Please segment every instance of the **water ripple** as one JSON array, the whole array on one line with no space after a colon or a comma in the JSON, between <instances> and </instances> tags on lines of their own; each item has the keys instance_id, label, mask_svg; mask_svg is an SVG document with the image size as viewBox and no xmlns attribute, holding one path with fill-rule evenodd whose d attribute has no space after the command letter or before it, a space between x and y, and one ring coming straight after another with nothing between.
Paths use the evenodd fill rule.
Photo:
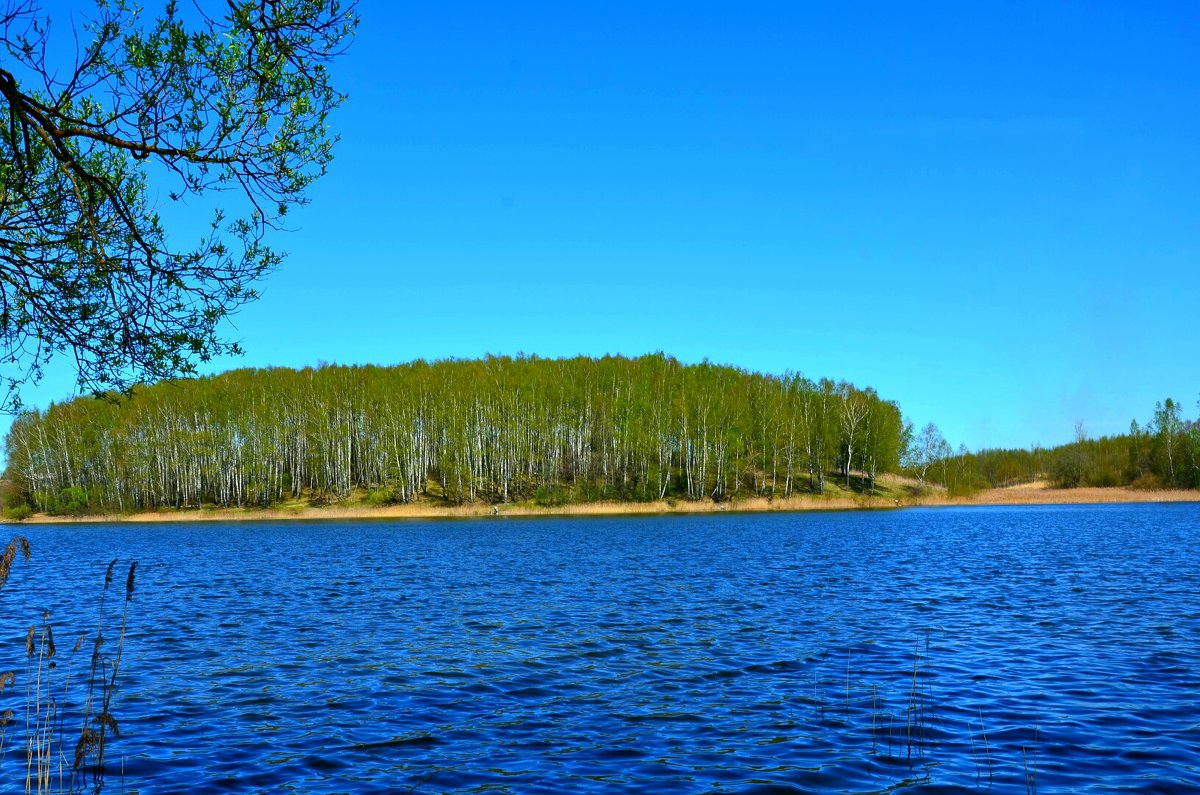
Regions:
<instances>
[{"instance_id":1,"label":"water ripple","mask_svg":"<svg viewBox=\"0 0 1200 795\"><path fill-rule=\"evenodd\" d=\"M142 561L116 710L123 736L114 747L130 793L253 791L467 793L613 792L704 793L1196 792L1200 785L1200 566L1195 565L1200 509L1194 505L910 510L894 513L443 522L30 527L36 561L16 571L4 593L5 626L0 664L23 671L23 628L42 607L51 609L60 638L94 624L96 584L114 553ZM11 740L4 765L21 765Z\"/></svg>"}]
</instances>

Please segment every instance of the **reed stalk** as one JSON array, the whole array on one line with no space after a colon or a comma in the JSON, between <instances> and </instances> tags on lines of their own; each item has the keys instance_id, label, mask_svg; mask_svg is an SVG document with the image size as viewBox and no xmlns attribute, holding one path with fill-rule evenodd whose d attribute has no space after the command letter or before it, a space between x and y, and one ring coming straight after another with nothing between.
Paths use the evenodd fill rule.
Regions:
<instances>
[{"instance_id":1,"label":"reed stalk","mask_svg":"<svg viewBox=\"0 0 1200 795\"><path fill-rule=\"evenodd\" d=\"M79 738L73 762L68 756L64 730L65 717L73 711L72 704L74 659L90 638L81 634L69 653L66 665L60 669L54 630L48 611L43 612L40 625L30 626L26 636L25 731L25 765L24 786L26 795L73 795L77 793L99 793L104 786L105 750L110 734L114 738L119 736L112 710L134 587L135 562L130 566L118 639L113 658L108 660L101 654L105 615L105 596L112 579L113 562L109 565L100 599L97 629L91 662L91 675L86 685ZM0 554L0 589L6 583L18 551L29 557L28 541L18 536ZM0 715L0 760L6 759L7 728L15 722L14 710L6 709ZM0 672L0 696L17 679L14 671Z\"/></svg>"},{"instance_id":2,"label":"reed stalk","mask_svg":"<svg viewBox=\"0 0 1200 795\"><path fill-rule=\"evenodd\" d=\"M1033 747L1022 746L1022 754L1025 771L1026 785L1028 795L1036 795L1037 787L1036 748L1038 741L1039 724L1035 723L1033 735ZM1031 766L1030 761L1031 754L1033 758Z\"/></svg>"},{"instance_id":3,"label":"reed stalk","mask_svg":"<svg viewBox=\"0 0 1200 795\"><path fill-rule=\"evenodd\" d=\"M872 684L872 703L871 720L872 756L877 756L876 735L876 719L878 707L878 690L877 685Z\"/></svg>"},{"instance_id":4,"label":"reed stalk","mask_svg":"<svg viewBox=\"0 0 1200 795\"><path fill-rule=\"evenodd\" d=\"M914 742L914 731L918 730L917 722L918 718L917 709L920 696L918 685L918 675L920 656L920 648L918 643L915 649L912 682L909 697L909 702L906 714L906 758L911 761ZM918 744L918 754L920 754L920 748Z\"/></svg>"},{"instance_id":5,"label":"reed stalk","mask_svg":"<svg viewBox=\"0 0 1200 795\"><path fill-rule=\"evenodd\" d=\"M850 704L850 671L851 653L849 647L847 650L847 657L845 683L845 691L844 710L847 721L849 720Z\"/></svg>"},{"instance_id":6,"label":"reed stalk","mask_svg":"<svg viewBox=\"0 0 1200 795\"><path fill-rule=\"evenodd\" d=\"M973 725L969 718L967 720L968 735L971 745L971 750L972 760L976 769L976 783L981 783L981 774L982 772L979 760L979 750L974 735Z\"/></svg>"},{"instance_id":7,"label":"reed stalk","mask_svg":"<svg viewBox=\"0 0 1200 795\"><path fill-rule=\"evenodd\" d=\"M981 726L982 736L987 764L989 781L990 783L993 779L993 769L986 729L981 708L979 714Z\"/></svg>"}]
</instances>

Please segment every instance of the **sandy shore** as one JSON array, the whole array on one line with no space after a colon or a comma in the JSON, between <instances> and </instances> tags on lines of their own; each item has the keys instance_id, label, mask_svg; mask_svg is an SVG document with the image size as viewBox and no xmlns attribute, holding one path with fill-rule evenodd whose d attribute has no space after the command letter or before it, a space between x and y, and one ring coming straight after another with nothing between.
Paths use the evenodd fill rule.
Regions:
<instances>
[{"instance_id":1,"label":"sandy shore","mask_svg":"<svg viewBox=\"0 0 1200 795\"><path fill-rule=\"evenodd\" d=\"M731 512L793 512L834 510L892 509L923 506L969 506L1173 502L1200 502L1200 492L1187 490L1141 491L1118 487L1061 489L1050 488L1043 482L1007 488L983 491L972 497L953 498L935 494L919 497L840 495L823 496L800 495L782 499L750 498L720 505L710 501L608 502L589 503L550 507L521 504L448 506L427 502L381 507L358 505L317 507L301 505L270 509L239 509L169 510L121 515L102 515L74 518L39 515L26 519L25 523L242 521L463 518L500 516L575 516L687 514Z\"/></svg>"}]
</instances>

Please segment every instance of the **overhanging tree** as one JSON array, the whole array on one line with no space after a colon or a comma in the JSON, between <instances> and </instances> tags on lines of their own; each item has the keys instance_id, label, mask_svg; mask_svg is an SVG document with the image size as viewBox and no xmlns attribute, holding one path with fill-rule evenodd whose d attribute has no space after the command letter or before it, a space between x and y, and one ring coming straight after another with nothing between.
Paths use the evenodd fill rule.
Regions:
<instances>
[{"instance_id":1,"label":"overhanging tree","mask_svg":"<svg viewBox=\"0 0 1200 795\"><path fill-rule=\"evenodd\" d=\"M20 386L39 378L47 361L58 353L74 357L81 391L126 390L136 383L192 373L198 362L239 349L219 333L222 319L256 295L254 282L281 261L266 239L326 169L334 140L326 126L327 114L345 99L331 84L328 63L346 47L357 23L354 3L335 0L226 0L182 11L171 1L156 15L145 15L127 0L98 0L80 30L53 28L36 0L0 0L0 372L3 407L18 408ZM217 193L230 214L213 208L203 231L184 244L168 233L155 197L196 203ZM54 58L66 41L78 41L67 63Z\"/></svg>"}]
</instances>

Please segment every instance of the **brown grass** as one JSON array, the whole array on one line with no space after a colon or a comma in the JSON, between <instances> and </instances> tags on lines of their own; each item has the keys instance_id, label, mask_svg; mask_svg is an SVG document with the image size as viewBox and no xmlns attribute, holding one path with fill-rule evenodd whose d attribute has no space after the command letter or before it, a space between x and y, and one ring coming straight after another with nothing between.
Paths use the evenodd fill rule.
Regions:
<instances>
[{"instance_id":1,"label":"brown grass","mask_svg":"<svg viewBox=\"0 0 1200 795\"><path fill-rule=\"evenodd\" d=\"M971 497L947 497L943 491L932 489L926 495L912 496L914 482L892 477L881 480L880 496L859 495L833 488L824 496L803 494L780 498L752 497L721 504L710 501L594 502L542 507L531 503L492 505L484 502L453 506L434 499L387 506L373 506L359 502L318 506L300 502L273 508L167 510L120 515L100 515L81 517L36 515L24 521L33 523L110 522L170 522L268 520L317 520L460 518L484 518L496 515L511 516L575 516L790 512L837 510L890 509L919 506L955 506L1173 502L1200 502L1200 492L1189 490L1142 491L1123 487L1056 489L1043 482L982 491Z\"/></svg>"},{"instance_id":2,"label":"brown grass","mask_svg":"<svg viewBox=\"0 0 1200 795\"><path fill-rule=\"evenodd\" d=\"M924 499L923 504L936 505L1026 505L1051 504L1137 503L1200 502L1200 491L1190 490L1169 490L1153 491L1137 490L1124 487L1085 487L1066 489L1051 488L1045 482L983 491L972 497L950 498L932 496Z\"/></svg>"}]
</instances>

